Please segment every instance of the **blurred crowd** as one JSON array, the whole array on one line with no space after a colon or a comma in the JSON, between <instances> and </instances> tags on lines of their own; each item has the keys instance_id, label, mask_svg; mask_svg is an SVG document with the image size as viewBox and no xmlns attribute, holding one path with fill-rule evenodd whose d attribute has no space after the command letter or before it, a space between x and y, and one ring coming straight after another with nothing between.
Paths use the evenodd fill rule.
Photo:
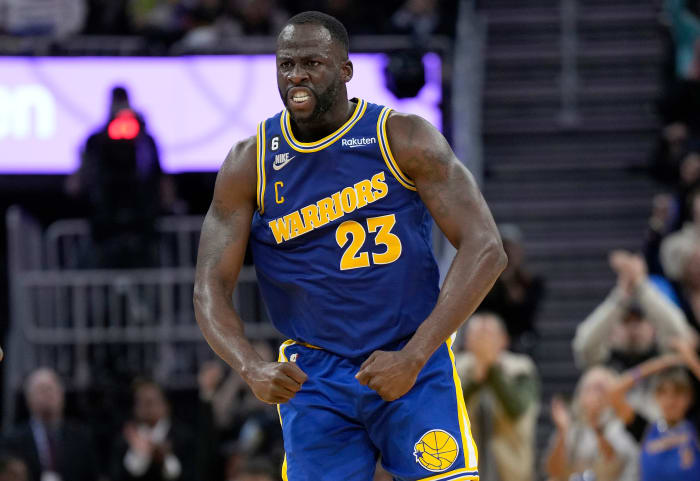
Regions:
<instances>
[{"instance_id":1,"label":"blurred crowd","mask_svg":"<svg viewBox=\"0 0 700 481\"><path fill-rule=\"evenodd\" d=\"M254 35L275 35L290 16L305 10L321 10L334 16L343 22L351 35L372 34L406 34L421 38L433 34L449 34L454 31L456 1L418 0L394 0L371 3L372 15L366 15L366 4L346 0L304 0L300 1L280 0L0 0L0 33L15 36L49 36L60 38L78 34L97 35L137 35L146 37L153 46L179 46L185 48L214 46L223 39Z\"/></svg>"},{"instance_id":2,"label":"blurred crowd","mask_svg":"<svg viewBox=\"0 0 700 481\"><path fill-rule=\"evenodd\" d=\"M615 250L609 254L608 264L617 279L606 298L578 325L572 345L575 362L582 374L572 395L563 393L550 400L549 413L554 429L541 460L543 471L551 481L623 481L700 480L700 403L700 361L698 357L700 318L700 163L700 68L700 3L696 0L665 0L662 4L661 26L666 34L668 55L663 71L663 94L657 104L662 125L651 161L651 173L662 191L651 199L651 215L638 252Z\"/></svg>"},{"instance_id":3,"label":"blurred crowd","mask_svg":"<svg viewBox=\"0 0 700 481\"><path fill-rule=\"evenodd\" d=\"M131 386L130 402L123 406L113 406L113 411L101 419L90 423L80 422L65 416L68 409L63 383L55 371L47 367L36 369L27 378L23 389L29 418L3 433L0 439L0 481L14 481L181 480L278 481L283 454L276 407L257 402L240 378L216 360L201 365L198 380L199 388L195 399L187 403L188 413L176 412L162 387L148 378L135 378ZM273 360L273 352L266 343L257 343L255 347L264 359Z\"/></svg>"},{"instance_id":4,"label":"blurred crowd","mask_svg":"<svg viewBox=\"0 0 700 481\"><path fill-rule=\"evenodd\" d=\"M455 337L455 361L479 451L480 480L485 481L553 481L700 481L700 357L700 42L700 0L665 0L662 19L668 35L668 64L659 111L662 122L650 169L664 191L650 199L651 213L639 252L614 250L607 259L616 280L610 291L578 326L571 347L580 376L574 391L543 400L536 362L538 310L546 294L545 280L528 266L521 229L508 223L499 226L510 264L482 304ZM114 402L108 417L79 416L86 409L70 408L61 378L49 368L36 369L25 380L26 419L0 436L0 481L179 480L279 481L283 452L277 409L256 400L241 379L219 361L211 361L199 367L198 390L186 399L176 399L151 379L133 378L129 403ZM373 15L367 15L356 3L340 0L289 2L281 0L152 0L148 1L64 0L0 0L0 28L11 35L140 34L165 44L207 45L227 36L274 34L289 15L309 8L321 9L340 18L352 34L386 32L417 35L449 31L449 2L421 0L373 3ZM125 238L116 243L120 249L133 245L135 252L148 244L148 231L138 227L166 208L176 213L168 185L158 167L157 150L140 149L150 161L134 163L134 177L122 181L133 186L138 175L159 208L119 227ZM99 241L104 194L114 187L100 183L100 145L109 125L86 143L80 171L66 184L69 192L91 198L93 236ZM538 454L536 428L542 411L554 426L545 451ZM126 92L114 90L109 124L129 105ZM115 232L105 233L104 257L112 263L121 258L110 251ZM21 7L29 3L44 6L47 13L31 19ZM263 358L273 360L275 346L261 342L255 346ZM391 479L379 466L375 480ZM83 422L68 419L67 412L76 413ZM122 256L127 264L135 260L133 253ZM65 15L55 16L53 8L61 8ZM134 113L135 122L144 127L143 120ZM154 141L143 135L144 146ZM139 266L150 261L135 259Z\"/></svg>"}]
</instances>

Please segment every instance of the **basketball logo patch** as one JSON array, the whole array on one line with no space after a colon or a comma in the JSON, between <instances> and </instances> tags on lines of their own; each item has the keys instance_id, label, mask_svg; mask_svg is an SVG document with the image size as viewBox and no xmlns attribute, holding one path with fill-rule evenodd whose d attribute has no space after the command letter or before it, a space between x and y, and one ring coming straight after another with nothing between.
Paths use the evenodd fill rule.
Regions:
<instances>
[{"instance_id":1,"label":"basketball logo patch","mask_svg":"<svg viewBox=\"0 0 700 481\"><path fill-rule=\"evenodd\" d=\"M440 472L449 468L456 460L459 453L459 447L455 438L444 430L435 429L429 431L422 435L418 442L414 446L414 454L417 463L429 471L434 472Z\"/></svg>"}]
</instances>

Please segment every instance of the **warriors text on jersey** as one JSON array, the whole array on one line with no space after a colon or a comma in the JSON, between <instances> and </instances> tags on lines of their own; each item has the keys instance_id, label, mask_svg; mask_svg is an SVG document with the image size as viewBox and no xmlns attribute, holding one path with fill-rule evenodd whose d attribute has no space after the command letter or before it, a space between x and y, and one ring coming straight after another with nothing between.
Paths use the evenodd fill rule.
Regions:
<instances>
[{"instance_id":1,"label":"warriors text on jersey","mask_svg":"<svg viewBox=\"0 0 700 481\"><path fill-rule=\"evenodd\" d=\"M431 247L431 218L412 181L401 171L393 157L386 137L386 123L390 109L355 98L356 107L350 119L333 133L316 142L305 143L294 139L288 112L284 111L260 124L257 131L258 207L252 222L251 245L259 283L274 325L289 338L316 346L348 358L363 357L375 350L409 338L434 307L438 294L438 271Z\"/></svg>"}]
</instances>

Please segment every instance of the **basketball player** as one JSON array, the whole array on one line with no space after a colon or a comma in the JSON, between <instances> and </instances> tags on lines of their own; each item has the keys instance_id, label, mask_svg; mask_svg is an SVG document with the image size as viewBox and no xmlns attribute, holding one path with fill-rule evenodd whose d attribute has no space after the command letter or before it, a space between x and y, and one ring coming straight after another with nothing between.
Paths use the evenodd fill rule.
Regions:
<instances>
[{"instance_id":1,"label":"basketball player","mask_svg":"<svg viewBox=\"0 0 700 481\"><path fill-rule=\"evenodd\" d=\"M477 457L450 346L450 337L479 304L507 263L492 217L473 179L435 128L417 116L398 113L363 99L348 99L346 85L353 76L346 29L334 17L308 11L291 18L279 35L276 52L277 82L285 110L260 124L256 135L234 145L217 177L213 201L204 222L199 248L194 299L197 319L210 346L243 377L260 401L278 404L286 454L282 478L291 481L370 481L379 455L385 468L398 480L478 480ZM286 336L277 363L263 362L244 335L243 323L232 306L232 294L249 239L261 290L274 325ZM431 216L458 251L440 291L437 264L431 251Z\"/></svg>"}]
</instances>

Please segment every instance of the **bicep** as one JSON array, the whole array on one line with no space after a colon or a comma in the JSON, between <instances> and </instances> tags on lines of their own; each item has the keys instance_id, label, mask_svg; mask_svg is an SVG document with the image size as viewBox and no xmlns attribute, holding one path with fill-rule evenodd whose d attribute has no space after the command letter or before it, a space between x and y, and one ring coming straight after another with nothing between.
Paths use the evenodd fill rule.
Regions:
<instances>
[{"instance_id":1,"label":"bicep","mask_svg":"<svg viewBox=\"0 0 700 481\"><path fill-rule=\"evenodd\" d=\"M459 245L466 235L475 235L495 232L495 225L473 177L458 160L454 159L448 161L441 176L432 173L426 176L414 178L419 195L432 215L435 221L450 242L455 246Z\"/></svg>"},{"instance_id":2,"label":"bicep","mask_svg":"<svg viewBox=\"0 0 700 481\"><path fill-rule=\"evenodd\" d=\"M213 279L223 282L226 287L232 289L243 261L250 231L251 221L255 207L255 184L256 178L254 163L251 165L248 152L237 146L229 155L217 177L212 203L205 217L201 232L197 262L197 280Z\"/></svg>"},{"instance_id":3,"label":"bicep","mask_svg":"<svg viewBox=\"0 0 700 481\"><path fill-rule=\"evenodd\" d=\"M225 216L221 215L219 207L212 203L203 223L198 254L198 271L207 272L226 284L234 284L242 264L250 229L250 221L252 214L252 208L245 206L241 206Z\"/></svg>"}]
</instances>

